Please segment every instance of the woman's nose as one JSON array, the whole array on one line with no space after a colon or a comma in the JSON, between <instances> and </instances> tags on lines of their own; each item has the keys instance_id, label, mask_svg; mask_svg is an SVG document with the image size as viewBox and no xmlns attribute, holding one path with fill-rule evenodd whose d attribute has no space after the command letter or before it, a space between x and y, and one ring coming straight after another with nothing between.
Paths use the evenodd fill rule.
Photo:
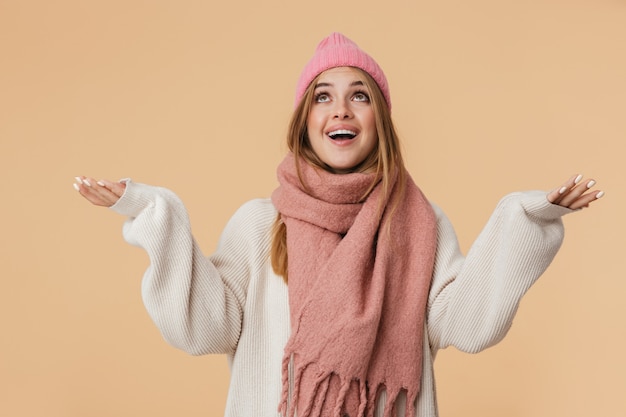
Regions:
<instances>
[{"instance_id":1,"label":"woman's nose","mask_svg":"<svg viewBox=\"0 0 626 417\"><path fill-rule=\"evenodd\" d=\"M339 119L344 119L352 117L352 113L349 107L349 104L344 102L345 101L336 101L336 106L334 110L334 118Z\"/></svg>"}]
</instances>

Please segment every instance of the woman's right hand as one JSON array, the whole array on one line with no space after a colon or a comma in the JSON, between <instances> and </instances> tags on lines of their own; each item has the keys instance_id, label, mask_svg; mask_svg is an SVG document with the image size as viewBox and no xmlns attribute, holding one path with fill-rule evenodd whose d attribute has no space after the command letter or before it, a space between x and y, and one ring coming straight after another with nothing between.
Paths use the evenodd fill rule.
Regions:
<instances>
[{"instance_id":1,"label":"woman's right hand","mask_svg":"<svg viewBox=\"0 0 626 417\"><path fill-rule=\"evenodd\" d=\"M74 188L86 199L93 204L98 206L111 207L116 203L123 194L126 186L124 182L113 182L106 180L97 180L83 176L75 177Z\"/></svg>"}]
</instances>

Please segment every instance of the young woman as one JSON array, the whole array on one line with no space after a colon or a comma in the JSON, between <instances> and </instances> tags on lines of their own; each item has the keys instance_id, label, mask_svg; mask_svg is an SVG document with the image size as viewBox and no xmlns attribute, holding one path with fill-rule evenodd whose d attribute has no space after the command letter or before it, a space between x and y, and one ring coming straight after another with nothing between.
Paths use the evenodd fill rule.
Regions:
<instances>
[{"instance_id":1,"label":"young woman","mask_svg":"<svg viewBox=\"0 0 626 417\"><path fill-rule=\"evenodd\" d=\"M295 109L288 134L289 153L278 168L279 185L270 199L253 200L243 205L227 224L215 254L205 258L192 236L188 216L183 204L171 191L126 180L118 183L78 176L75 188L92 204L109 207L129 218L123 229L127 242L144 247L152 261L143 279L143 298L148 311L168 343L193 354L227 353L232 373L225 416L391 416L437 416L433 366L435 353L450 345L467 352L478 352L502 340L509 327L522 296L549 265L563 240L562 215L587 206L604 194L591 189L596 182L575 176L551 192L521 192L504 197L466 257L461 254L453 228L443 212L425 198L404 167L397 136L390 116L391 102L386 77L375 61L344 35L333 33L322 41L298 81Z\"/></svg>"}]
</instances>

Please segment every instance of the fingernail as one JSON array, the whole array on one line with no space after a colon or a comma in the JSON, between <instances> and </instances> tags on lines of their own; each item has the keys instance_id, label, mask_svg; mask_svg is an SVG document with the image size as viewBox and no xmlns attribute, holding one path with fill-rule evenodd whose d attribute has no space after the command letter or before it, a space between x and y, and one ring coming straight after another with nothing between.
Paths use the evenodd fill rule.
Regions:
<instances>
[{"instance_id":1,"label":"fingernail","mask_svg":"<svg viewBox=\"0 0 626 417\"><path fill-rule=\"evenodd\" d=\"M563 194L567 189L567 187L563 186L565 187L563 187L559 190L559 194Z\"/></svg>"},{"instance_id":2,"label":"fingernail","mask_svg":"<svg viewBox=\"0 0 626 417\"><path fill-rule=\"evenodd\" d=\"M595 180L590 180L587 184L587 188L591 188L592 187L596 184Z\"/></svg>"},{"instance_id":3,"label":"fingernail","mask_svg":"<svg viewBox=\"0 0 626 417\"><path fill-rule=\"evenodd\" d=\"M97 181L96 184L102 187L106 187L105 186L104 182L101 181Z\"/></svg>"},{"instance_id":4,"label":"fingernail","mask_svg":"<svg viewBox=\"0 0 626 417\"><path fill-rule=\"evenodd\" d=\"M91 186L90 182L86 179L84 179L83 182L86 186L91 187Z\"/></svg>"},{"instance_id":5,"label":"fingernail","mask_svg":"<svg viewBox=\"0 0 626 417\"><path fill-rule=\"evenodd\" d=\"M75 183L74 182L73 186L76 191L80 191L79 185Z\"/></svg>"},{"instance_id":6,"label":"fingernail","mask_svg":"<svg viewBox=\"0 0 626 417\"><path fill-rule=\"evenodd\" d=\"M583 176L584 175L580 174L575 178L574 183L575 184L577 184L582 180Z\"/></svg>"},{"instance_id":7,"label":"fingernail","mask_svg":"<svg viewBox=\"0 0 626 417\"><path fill-rule=\"evenodd\" d=\"M75 179L78 184L82 184L83 182L80 177L75 177Z\"/></svg>"},{"instance_id":8,"label":"fingernail","mask_svg":"<svg viewBox=\"0 0 626 417\"><path fill-rule=\"evenodd\" d=\"M604 196L605 193L603 192L605 191L601 191L596 194L596 199L598 199Z\"/></svg>"}]
</instances>

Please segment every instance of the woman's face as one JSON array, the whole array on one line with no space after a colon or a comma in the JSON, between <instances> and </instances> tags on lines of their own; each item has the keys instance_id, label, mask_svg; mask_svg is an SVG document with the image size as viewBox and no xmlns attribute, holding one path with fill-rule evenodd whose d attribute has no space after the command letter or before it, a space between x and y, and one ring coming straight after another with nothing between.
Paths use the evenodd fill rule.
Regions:
<instances>
[{"instance_id":1,"label":"woman's face","mask_svg":"<svg viewBox=\"0 0 626 417\"><path fill-rule=\"evenodd\" d=\"M348 67L337 67L326 71L321 74L314 86L314 99L307 120L308 137L312 148L321 161L328 165L337 173L346 173L350 172L367 158L376 147L378 139L374 112L370 100L370 92L365 83L365 79L361 72L354 68Z\"/></svg>"}]
</instances>

